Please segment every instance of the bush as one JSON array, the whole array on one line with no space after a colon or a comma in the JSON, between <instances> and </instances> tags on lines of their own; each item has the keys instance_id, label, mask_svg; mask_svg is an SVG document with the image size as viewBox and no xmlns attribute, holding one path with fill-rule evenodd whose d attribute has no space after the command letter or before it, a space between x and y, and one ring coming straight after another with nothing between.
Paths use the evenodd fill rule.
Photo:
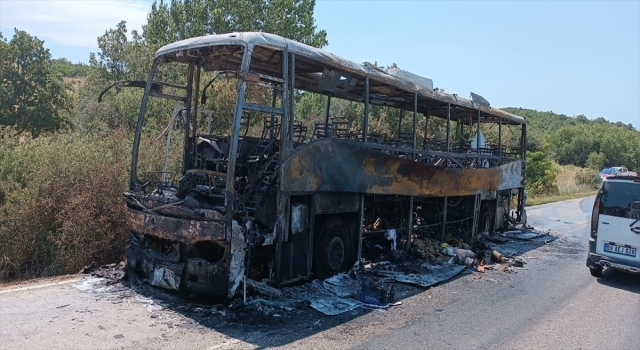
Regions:
<instances>
[{"instance_id":1,"label":"bush","mask_svg":"<svg viewBox=\"0 0 640 350\"><path fill-rule=\"evenodd\" d=\"M555 165L545 153L541 152L531 152L527 154L525 187L528 193L533 196L548 195L556 194L558 192L558 188L556 184L556 175L558 174L558 170Z\"/></svg>"},{"instance_id":2,"label":"bush","mask_svg":"<svg viewBox=\"0 0 640 350\"><path fill-rule=\"evenodd\" d=\"M581 169L576 172L575 177L575 181L577 185L585 186L592 189L597 189L601 182L599 174L596 170L590 169Z\"/></svg>"},{"instance_id":3,"label":"bush","mask_svg":"<svg viewBox=\"0 0 640 350\"><path fill-rule=\"evenodd\" d=\"M127 184L130 162L131 137L126 132L117 130L109 135L90 135L64 134L27 140L22 143L0 147L0 189L3 199L0 203L0 280L34 277L77 272L84 266L94 261L98 264L117 261L124 256L124 243L128 231L124 221L124 207L121 196Z\"/></svg>"},{"instance_id":4,"label":"bush","mask_svg":"<svg viewBox=\"0 0 640 350\"><path fill-rule=\"evenodd\" d=\"M586 164L587 167L594 170L599 171L603 168L606 160L604 154L597 152L593 152L589 154Z\"/></svg>"}]
</instances>

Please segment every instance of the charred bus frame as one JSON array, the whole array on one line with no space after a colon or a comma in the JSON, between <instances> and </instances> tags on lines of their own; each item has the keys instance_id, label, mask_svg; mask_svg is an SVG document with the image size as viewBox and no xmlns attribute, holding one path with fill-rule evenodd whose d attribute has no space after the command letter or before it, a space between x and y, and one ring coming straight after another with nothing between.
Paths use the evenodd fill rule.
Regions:
<instances>
[{"instance_id":1,"label":"charred bus frame","mask_svg":"<svg viewBox=\"0 0 640 350\"><path fill-rule=\"evenodd\" d=\"M133 147L129 189L124 196L132 232L127 251L129 273L156 286L205 294L233 296L239 284L248 278L265 278L276 286L316 276L323 277L342 271L361 258L363 238L393 229L401 249L411 249L412 234L423 227L436 227L442 237L452 221L467 221L471 236L479 231L500 228L506 221L517 222L523 218L526 147L526 120L492 107L478 94L466 99L434 89L430 80L401 70L384 70L369 64L359 64L306 45L266 33L234 33L193 38L170 44L157 51L147 82L120 82L115 85L145 87ZM180 114L184 128L184 146L181 179L150 181L138 177L139 146L149 96L169 98L183 103L173 116ZM213 80L200 82L206 71L237 80L236 104L230 135L197 134L197 118ZM411 133L401 135L400 128L393 142L384 142L369 132L369 114L372 106L387 106L400 111L399 127L405 114L412 118ZM316 123L309 142L306 128L295 117L295 93L302 91L328 96L325 120ZM337 98L364 104L361 126L347 128L339 118L330 118L329 108L332 100ZM188 66L185 86L156 81L159 66L174 61ZM259 138L241 135L247 115L264 115L263 133ZM274 101L262 104L246 101L247 85L257 85L272 92ZM461 127L468 121L468 134L476 131L475 146L452 142L452 122ZM431 142L427 134L427 124L436 117L446 123L445 142ZM498 125L498 145L481 144L481 125ZM503 126L521 129L516 142L508 147L503 144ZM452 202L469 203L470 209L461 220ZM424 130L418 130L419 114L425 119ZM184 92L184 96L165 92L169 88Z\"/></svg>"}]
</instances>

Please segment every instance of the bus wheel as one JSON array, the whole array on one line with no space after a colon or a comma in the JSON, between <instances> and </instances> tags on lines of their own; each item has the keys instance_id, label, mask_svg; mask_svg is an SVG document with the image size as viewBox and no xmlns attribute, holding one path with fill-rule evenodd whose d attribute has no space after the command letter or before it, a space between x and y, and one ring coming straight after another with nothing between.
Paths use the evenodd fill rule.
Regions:
<instances>
[{"instance_id":1,"label":"bus wheel","mask_svg":"<svg viewBox=\"0 0 640 350\"><path fill-rule=\"evenodd\" d=\"M494 213L490 204L486 203L481 206L479 216L478 229L478 233L483 232L489 232L493 231L494 222Z\"/></svg>"},{"instance_id":2,"label":"bus wheel","mask_svg":"<svg viewBox=\"0 0 640 350\"><path fill-rule=\"evenodd\" d=\"M348 228L344 221L337 217L332 217L320 223L316 243L314 245L313 270L317 277L324 278L334 275L348 268L348 261L350 256L350 244Z\"/></svg>"}]
</instances>

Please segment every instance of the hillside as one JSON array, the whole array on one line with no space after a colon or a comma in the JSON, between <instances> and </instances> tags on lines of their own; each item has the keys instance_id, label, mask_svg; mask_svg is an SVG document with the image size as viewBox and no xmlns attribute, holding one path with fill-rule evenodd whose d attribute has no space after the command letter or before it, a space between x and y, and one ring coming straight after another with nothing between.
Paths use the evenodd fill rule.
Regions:
<instances>
[{"instance_id":1,"label":"hillside","mask_svg":"<svg viewBox=\"0 0 640 350\"><path fill-rule=\"evenodd\" d=\"M544 112L531 109L509 107L501 109L526 118L528 125L528 133L531 150L541 150L548 154L554 160L563 165L571 164L582 167L587 166L597 169L607 166L623 165L629 168L638 169L640 165L640 134L631 124L627 125L620 122L613 123L601 118L591 120L583 115L573 117L548 111Z\"/></svg>"}]
</instances>

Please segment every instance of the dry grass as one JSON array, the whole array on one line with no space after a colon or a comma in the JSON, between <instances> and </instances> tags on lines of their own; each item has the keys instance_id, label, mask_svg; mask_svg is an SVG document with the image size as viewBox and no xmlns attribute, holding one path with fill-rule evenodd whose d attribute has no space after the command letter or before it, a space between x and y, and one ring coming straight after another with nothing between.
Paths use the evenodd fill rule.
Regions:
<instances>
[{"instance_id":1,"label":"dry grass","mask_svg":"<svg viewBox=\"0 0 640 350\"><path fill-rule=\"evenodd\" d=\"M124 205L122 195L128 183L133 132L122 129L117 129L101 134L62 133L35 139L27 139L22 142L0 143L0 282L26 278L50 276L76 272L92 262L99 264L120 261L123 257L128 229L124 219ZM159 170L165 143L153 133L142 135L139 169ZM179 168L182 153L181 138L176 137L174 151L170 153L170 169Z\"/></svg>"},{"instance_id":2,"label":"dry grass","mask_svg":"<svg viewBox=\"0 0 640 350\"><path fill-rule=\"evenodd\" d=\"M115 131L107 135L92 135L62 134L30 140L18 145L0 147L0 224L0 281L74 273L93 261L99 264L122 259L127 231L124 221L124 208L121 197L127 181L130 147L130 135L125 131Z\"/></svg>"},{"instance_id":3,"label":"dry grass","mask_svg":"<svg viewBox=\"0 0 640 350\"><path fill-rule=\"evenodd\" d=\"M585 169L571 165L566 166L559 166L560 170L556 178L556 183L558 187L558 195L563 196L594 191L596 190L593 187L587 184L577 182L576 179Z\"/></svg>"},{"instance_id":4,"label":"dry grass","mask_svg":"<svg viewBox=\"0 0 640 350\"><path fill-rule=\"evenodd\" d=\"M594 186L594 181L580 181L580 179L591 176L595 176L594 174L590 174L589 170L578 167L572 165L564 166L557 165L559 171L555 181L559 192L550 195L534 197L530 197L527 202L528 205L536 205L590 196L595 195L596 189Z\"/></svg>"}]
</instances>

